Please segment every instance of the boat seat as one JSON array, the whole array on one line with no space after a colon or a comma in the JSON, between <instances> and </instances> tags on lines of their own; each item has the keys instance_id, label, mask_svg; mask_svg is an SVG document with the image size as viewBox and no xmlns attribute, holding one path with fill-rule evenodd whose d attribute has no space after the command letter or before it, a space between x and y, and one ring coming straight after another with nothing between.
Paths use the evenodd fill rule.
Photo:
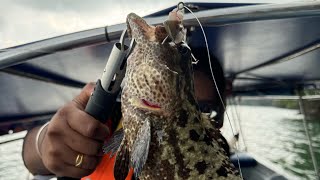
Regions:
<instances>
[{"instance_id":1,"label":"boat seat","mask_svg":"<svg viewBox=\"0 0 320 180\"><path fill-rule=\"evenodd\" d=\"M257 165L257 161L253 158L247 154L245 153L235 153L237 154L232 154L230 157L231 162L235 165L234 166L238 168L238 160L239 158L240 166L243 167L252 167Z\"/></svg>"}]
</instances>

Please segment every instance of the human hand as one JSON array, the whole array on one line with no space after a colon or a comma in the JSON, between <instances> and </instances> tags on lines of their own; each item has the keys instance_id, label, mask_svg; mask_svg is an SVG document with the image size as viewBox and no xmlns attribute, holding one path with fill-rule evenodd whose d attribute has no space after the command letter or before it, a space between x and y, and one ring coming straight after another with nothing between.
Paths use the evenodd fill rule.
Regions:
<instances>
[{"instance_id":1,"label":"human hand","mask_svg":"<svg viewBox=\"0 0 320 180\"><path fill-rule=\"evenodd\" d=\"M64 176L78 178L91 174L98 164L103 155L102 148L103 142L109 134L109 130L107 126L94 119L93 117L87 114L84 110L94 86L94 83L88 83L83 89L80 94L71 101L57 111L42 134L43 141L39 146L43 162L47 169L58 176ZM79 154L83 156L83 161L77 168L75 165L76 158Z\"/></svg>"}]
</instances>

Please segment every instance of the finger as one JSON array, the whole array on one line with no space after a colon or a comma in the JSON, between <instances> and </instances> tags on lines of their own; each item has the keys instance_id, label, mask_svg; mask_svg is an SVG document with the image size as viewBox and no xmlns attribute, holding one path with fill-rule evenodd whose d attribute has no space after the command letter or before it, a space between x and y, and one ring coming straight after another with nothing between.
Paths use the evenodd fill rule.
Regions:
<instances>
[{"instance_id":1,"label":"finger","mask_svg":"<svg viewBox=\"0 0 320 180\"><path fill-rule=\"evenodd\" d=\"M91 138L86 137L70 128L70 130L68 130L64 131L64 137L67 137L63 139L64 143L69 146L72 150L79 152L83 154L92 155L97 155L101 153L103 144L100 140L100 142Z\"/></svg>"},{"instance_id":2,"label":"finger","mask_svg":"<svg viewBox=\"0 0 320 180\"><path fill-rule=\"evenodd\" d=\"M69 111L71 112L69 116L69 118L67 118L67 122L72 129L84 136L98 140L103 141L104 141L107 136L108 136L110 132L108 127L100 122L94 119L94 118L83 111L76 109L73 110L75 111Z\"/></svg>"},{"instance_id":3,"label":"finger","mask_svg":"<svg viewBox=\"0 0 320 180\"><path fill-rule=\"evenodd\" d=\"M57 122L63 122L66 124L62 126L62 123L56 123L54 130L50 125L54 125L55 121L53 121L53 123L49 125L46 135L40 148L42 153L42 160L48 170L55 174L63 176L72 175L72 177L79 177L84 176L90 174L97 165L101 157L97 156L93 156L85 154L83 158L83 161L77 171L74 170L70 173L66 167L75 165L75 161L77 156L80 152L72 150L64 141L66 139L70 139L66 132L75 132L68 126L66 121L56 121ZM87 147L89 146L84 146L79 149L91 149Z\"/></svg>"},{"instance_id":4,"label":"finger","mask_svg":"<svg viewBox=\"0 0 320 180\"><path fill-rule=\"evenodd\" d=\"M75 151L68 147L66 147L65 152L61 157L62 158L63 158L65 164L69 165L67 166L72 166L77 168L90 170L95 169L98 164L101 157L97 156L93 156L85 154ZM76 165L79 161L79 159L81 163L76 167ZM78 160L77 162L77 158L79 158ZM83 160L80 160L81 159Z\"/></svg>"},{"instance_id":5,"label":"finger","mask_svg":"<svg viewBox=\"0 0 320 180\"><path fill-rule=\"evenodd\" d=\"M42 160L48 170L58 176L80 177L88 175L94 170L98 163L101 157L95 156L84 155L82 161L81 166L77 167L75 167L76 161L77 155L78 157L78 152L74 151L66 145L62 143L59 139L55 138L51 138L50 141L44 141L44 146L46 146L46 150L42 155Z\"/></svg>"},{"instance_id":6,"label":"finger","mask_svg":"<svg viewBox=\"0 0 320 180\"><path fill-rule=\"evenodd\" d=\"M77 107L82 110L84 110L89 99L92 92L93 92L95 85L95 83L91 82L87 84L86 85L82 90L79 95L75 97L72 101L76 107Z\"/></svg>"}]
</instances>

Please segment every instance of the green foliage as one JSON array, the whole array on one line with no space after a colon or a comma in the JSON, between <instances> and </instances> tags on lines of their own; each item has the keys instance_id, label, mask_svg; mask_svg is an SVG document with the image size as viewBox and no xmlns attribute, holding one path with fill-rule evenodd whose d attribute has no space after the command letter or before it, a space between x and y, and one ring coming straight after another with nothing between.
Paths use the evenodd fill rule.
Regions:
<instances>
[{"instance_id":1,"label":"green foliage","mask_svg":"<svg viewBox=\"0 0 320 180\"><path fill-rule=\"evenodd\" d=\"M299 104L297 100L273 100L273 106L284 108L291 109L299 109Z\"/></svg>"}]
</instances>

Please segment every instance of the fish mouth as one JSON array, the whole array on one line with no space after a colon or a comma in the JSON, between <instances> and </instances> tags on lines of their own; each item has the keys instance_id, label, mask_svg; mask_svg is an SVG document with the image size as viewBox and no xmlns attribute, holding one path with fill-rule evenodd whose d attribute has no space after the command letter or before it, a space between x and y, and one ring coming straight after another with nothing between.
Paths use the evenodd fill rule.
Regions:
<instances>
[{"instance_id":1,"label":"fish mouth","mask_svg":"<svg viewBox=\"0 0 320 180\"><path fill-rule=\"evenodd\" d=\"M135 34L139 34L141 37L141 35L146 33L146 32L150 31L150 27L145 20L141 18L141 17L134 13L131 13L127 15L127 19L126 20L127 24L128 34L134 38L135 39L136 39Z\"/></svg>"},{"instance_id":2,"label":"fish mouth","mask_svg":"<svg viewBox=\"0 0 320 180\"><path fill-rule=\"evenodd\" d=\"M133 22L137 22L138 21L146 25L148 25L145 20L136 14L135 13L131 13L127 15L127 23L130 25L132 25Z\"/></svg>"},{"instance_id":3,"label":"fish mouth","mask_svg":"<svg viewBox=\"0 0 320 180\"><path fill-rule=\"evenodd\" d=\"M147 22L142 18L136 14L135 13L132 13L128 14L126 22L127 22L127 28L129 36L136 40L137 43L141 43L156 42L162 42L167 36L167 32L164 26L159 26L161 25L154 26L147 24Z\"/></svg>"}]
</instances>

